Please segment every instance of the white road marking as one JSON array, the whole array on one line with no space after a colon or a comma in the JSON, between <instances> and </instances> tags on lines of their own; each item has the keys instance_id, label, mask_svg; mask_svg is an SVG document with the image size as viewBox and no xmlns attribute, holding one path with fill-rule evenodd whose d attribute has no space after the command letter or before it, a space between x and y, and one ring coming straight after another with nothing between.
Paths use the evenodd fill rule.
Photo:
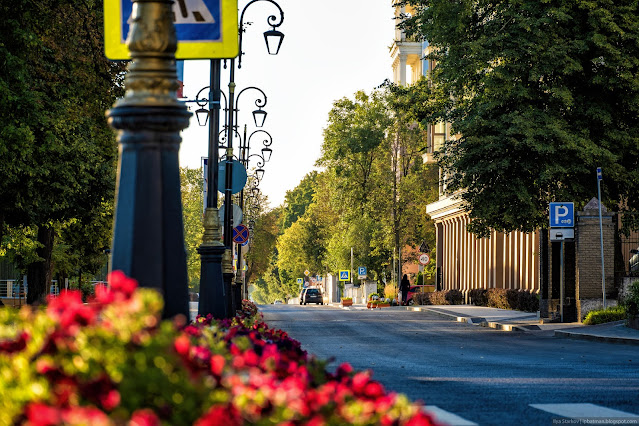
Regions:
<instances>
[{"instance_id":1,"label":"white road marking","mask_svg":"<svg viewBox=\"0 0 639 426\"><path fill-rule=\"evenodd\" d=\"M436 421L453 426L473 426L478 424L463 418L455 414L442 409L437 406L431 405L427 405L422 407L426 412L434 416Z\"/></svg>"},{"instance_id":2,"label":"white road marking","mask_svg":"<svg viewBox=\"0 0 639 426\"><path fill-rule=\"evenodd\" d=\"M634 414L612 409L605 407L589 403L559 403L557 404L529 404L531 407L545 411L562 417L575 418L635 418L639 419L639 415Z\"/></svg>"}]
</instances>

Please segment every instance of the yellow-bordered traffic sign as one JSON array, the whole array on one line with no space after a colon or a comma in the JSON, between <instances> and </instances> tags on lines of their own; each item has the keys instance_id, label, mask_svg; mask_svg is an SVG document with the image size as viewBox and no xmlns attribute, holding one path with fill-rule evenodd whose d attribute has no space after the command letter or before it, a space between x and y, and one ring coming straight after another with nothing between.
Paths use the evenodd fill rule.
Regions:
<instances>
[{"instance_id":1,"label":"yellow-bordered traffic sign","mask_svg":"<svg viewBox=\"0 0 639 426\"><path fill-rule=\"evenodd\" d=\"M339 281L349 281L350 279L350 270L340 270L339 273Z\"/></svg>"},{"instance_id":2,"label":"yellow-bordered traffic sign","mask_svg":"<svg viewBox=\"0 0 639 426\"><path fill-rule=\"evenodd\" d=\"M176 59L194 59L233 58L237 56L239 51L238 28L238 0L178 0L173 3L173 14L178 42L176 54ZM105 44L105 53L108 59L121 60L130 59L130 53L126 45L126 40L129 29L129 20L133 5L132 0L104 0Z\"/></svg>"}]
</instances>

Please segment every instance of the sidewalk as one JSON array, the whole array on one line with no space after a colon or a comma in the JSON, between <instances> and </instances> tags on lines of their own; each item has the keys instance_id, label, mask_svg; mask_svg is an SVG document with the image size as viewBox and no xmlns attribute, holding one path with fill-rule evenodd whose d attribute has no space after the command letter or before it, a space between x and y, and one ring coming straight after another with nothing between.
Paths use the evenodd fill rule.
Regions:
<instances>
[{"instance_id":1,"label":"sidewalk","mask_svg":"<svg viewBox=\"0 0 639 426\"><path fill-rule=\"evenodd\" d=\"M426 306L392 307L385 309L432 312L457 321L492 328L499 330L549 334L558 337L578 339L593 340L639 345L639 331L625 326L625 321L620 321L609 323L589 326L578 323L546 323L542 324L535 313L508 310L470 305L430 305ZM353 305L352 307L343 309L366 309L366 305ZM336 304L332 306L342 307Z\"/></svg>"}]
</instances>

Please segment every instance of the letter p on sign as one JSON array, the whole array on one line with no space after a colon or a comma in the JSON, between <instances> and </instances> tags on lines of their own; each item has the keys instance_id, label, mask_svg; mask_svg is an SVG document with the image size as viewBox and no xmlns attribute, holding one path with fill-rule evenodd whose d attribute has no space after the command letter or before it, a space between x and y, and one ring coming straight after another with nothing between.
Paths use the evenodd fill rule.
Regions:
<instances>
[{"instance_id":1,"label":"letter p on sign","mask_svg":"<svg viewBox=\"0 0 639 426\"><path fill-rule=\"evenodd\" d=\"M550 210L550 227L574 227L574 203L564 203L554 202L550 204L549 212Z\"/></svg>"}]
</instances>

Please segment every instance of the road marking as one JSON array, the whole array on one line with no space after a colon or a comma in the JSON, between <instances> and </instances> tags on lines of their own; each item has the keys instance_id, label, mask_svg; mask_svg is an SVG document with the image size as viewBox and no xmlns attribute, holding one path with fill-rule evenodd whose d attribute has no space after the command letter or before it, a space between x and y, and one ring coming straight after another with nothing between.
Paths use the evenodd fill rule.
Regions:
<instances>
[{"instance_id":1,"label":"road marking","mask_svg":"<svg viewBox=\"0 0 639 426\"><path fill-rule=\"evenodd\" d=\"M437 406L431 405L427 405L423 407L424 411L433 416L437 422L439 422L453 426L472 426L478 424L463 418L455 414L442 409Z\"/></svg>"},{"instance_id":2,"label":"road marking","mask_svg":"<svg viewBox=\"0 0 639 426\"><path fill-rule=\"evenodd\" d=\"M571 418L639 418L639 415L634 414L612 409L589 403L560 403L558 404L529 404L531 407L554 414L559 416Z\"/></svg>"}]
</instances>

